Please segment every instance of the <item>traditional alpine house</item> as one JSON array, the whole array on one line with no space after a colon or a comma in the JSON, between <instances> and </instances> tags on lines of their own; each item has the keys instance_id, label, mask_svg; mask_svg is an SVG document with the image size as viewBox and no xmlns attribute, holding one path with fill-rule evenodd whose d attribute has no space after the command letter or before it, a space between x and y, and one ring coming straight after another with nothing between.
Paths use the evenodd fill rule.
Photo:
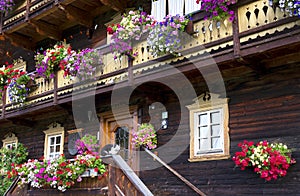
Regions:
<instances>
[{"instance_id":1,"label":"traditional alpine house","mask_svg":"<svg viewBox=\"0 0 300 196\"><path fill-rule=\"evenodd\" d=\"M7 89L3 89L0 113L0 141L5 148L21 143L28 149L28 159L50 159L63 153L67 159L73 159L77 152L75 141L87 134L95 136L100 147L98 151L108 171L98 179L88 172L81 182L77 182L62 194L69 195L251 195L300 195L300 169L299 162L300 158L300 38L299 1L294 1L296 15L282 8L278 1L258 0L241 0L229 5L230 19L211 20L208 16L209 10L200 9L201 1L191 0L35 0L15 0L15 4L9 12L1 12L0 25L0 59L2 64L16 60L15 67L25 71L34 78L34 85L24 103L14 103ZM191 19L185 26L184 32L180 31L178 51L161 53L159 49L170 46L168 42L176 43L177 39L158 44L158 53L153 53L154 48L148 40L152 33L146 33L130 44L132 55L114 57L111 43L122 45L122 40L115 42L114 37L107 30L107 26L114 33L124 14L128 16L131 11L150 14L159 22L166 16L179 14ZM73 50L92 48L101 54L101 60L97 65L93 77L89 80L64 78L64 71L60 69L54 73L53 77L45 78L37 74L35 55L55 46L58 41L62 41L71 46ZM245 140L256 142L263 141L287 145L292 152L292 158L296 160L296 164L291 165L284 177L270 180L262 173L256 174L251 166L242 171L231 158L240 150L238 144ZM152 123L157 135L157 148L150 150L136 147L132 142L133 133L141 123ZM29 186L17 187L18 177L4 194L9 195L61 195L61 191L46 186L40 189ZM157 31L153 38L160 38L164 33ZM154 44L164 39L157 39Z\"/></svg>"}]
</instances>

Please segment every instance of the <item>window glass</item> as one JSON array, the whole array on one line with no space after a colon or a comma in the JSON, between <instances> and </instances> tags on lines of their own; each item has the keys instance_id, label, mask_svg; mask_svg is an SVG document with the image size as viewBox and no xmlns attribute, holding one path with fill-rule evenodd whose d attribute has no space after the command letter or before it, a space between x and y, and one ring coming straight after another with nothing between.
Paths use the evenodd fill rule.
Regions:
<instances>
[{"instance_id":1,"label":"window glass","mask_svg":"<svg viewBox=\"0 0 300 196\"><path fill-rule=\"evenodd\" d=\"M198 136L199 144L195 144L195 150L198 152L195 154L207 153L210 151L214 152L218 150L222 149L222 140L221 136L223 133L221 123L221 110L210 110L212 111L201 112L197 115L198 119L196 122L198 122L198 128L196 133L195 136Z\"/></svg>"},{"instance_id":2,"label":"window glass","mask_svg":"<svg viewBox=\"0 0 300 196\"><path fill-rule=\"evenodd\" d=\"M121 156L122 156L124 160L128 160L128 156L129 142L129 134L128 127L124 126L120 127L118 127L115 132L115 143L120 146L120 150L119 152Z\"/></svg>"}]
</instances>

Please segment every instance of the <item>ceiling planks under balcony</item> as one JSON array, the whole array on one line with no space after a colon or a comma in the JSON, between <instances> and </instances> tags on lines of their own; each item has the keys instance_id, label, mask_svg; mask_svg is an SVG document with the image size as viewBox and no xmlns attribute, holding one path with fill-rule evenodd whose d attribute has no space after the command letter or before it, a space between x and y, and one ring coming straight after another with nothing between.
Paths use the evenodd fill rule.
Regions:
<instances>
[{"instance_id":1,"label":"ceiling planks under balcony","mask_svg":"<svg viewBox=\"0 0 300 196\"><path fill-rule=\"evenodd\" d=\"M4 34L4 37L10 40L15 45L32 50L35 48L37 42L47 38L50 38L58 41L62 39L62 32L67 29L77 25L83 26L87 28L91 28L95 18L109 11L119 10L118 11L125 9L128 4L129 0L120 1L116 0L105 1L103 0L59 0L38 0L34 1L26 1L9 14L3 17L3 23L0 27L0 33Z\"/></svg>"}]
</instances>

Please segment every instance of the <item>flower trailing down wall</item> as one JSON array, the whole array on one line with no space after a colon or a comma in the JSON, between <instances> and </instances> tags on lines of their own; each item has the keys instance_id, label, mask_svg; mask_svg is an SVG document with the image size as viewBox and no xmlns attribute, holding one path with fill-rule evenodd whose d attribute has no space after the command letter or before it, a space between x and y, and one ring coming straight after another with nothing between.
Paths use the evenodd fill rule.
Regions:
<instances>
[{"instance_id":1,"label":"flower trailing down wall","mask_svg":"<svg viewBox=\"0 0 300 196\"><path fill-rule=\"evenodd\" d=\"M106 168L97 152L85 151L75 157L74 161L67 160L64 155L62 155L54 159L40 161L36 159L29 159L26 163L19 165L15 165L12 169L8 174L9 178L10 177L20 176L20 185L28 184L33 187L38 188L42 188L48 186L55 188L63 192L70 188L77 182L82 182L82 176L87 170L92 169L98 175L98 179L102 179L103 175L107 175Z\"/></svg>"},{"instance_id":2,"label":"flower trailing down wall","mask_svg":"<svg viewBox=\"0 0 300 196\"><path fill-rule=\"evenodd\" d=\"M0 69L0 97L2 97L2 92L6 90L7 89L9 84L14 80L18 79L21 76L25 74L25 72L21 71L18 69L14 69L14 66L15 65L6 63L5 67L4 69Z\"/></svg>"},{"instance_id":3,"label":"flower trailing down wall","mask_svg":"<svg viewBox=\"0 0 300 196\"><path fill-rule=\"evenodd\" d=\"M202 0L201 3L201 7L200 9L205 11L209 14L204 18L217 21L221 21L229 17L229 21L231 21L231 23L234 19L234 11L229 8L230 5L233 5L238 1L234 0ZM200 1L201 0L197 0L196 1L199 5Z\"/></svg>"},{"instance_id":4,"label":"flower trailing down wall","mask_svg":"<svg viewBox=\"0 0 300 196\"><path fill-rule=\"evenodd\" d=\"M132 52L132 42L140 40L141 36L149 31L155 22L153 16L149 15L145 12L135 11L129 11L129 13L123 15L120 24L116 24L110 25L107 29L108 34L112 34L111 43L110 45L112 50L114 53L114 57L115 59L119 59L124 55L128 56L128 57L132 58L138 55L138 54Z\"/></svg>"},{"instance_id":5,"label":"flower trailing down wall","mask_svg":"<svg viewBox=\"0 0 300 196\"><path fill-rule=\"evenodd\" d=\"M270 143L266 141L261 141L254 146L254 142L243 141L243 143L239 143L239 147L243 150L235 153L235 155L232 159L238 167L240 167L242 171L247 167L253 167L255 172L260 175L260 177L268 181L272 180L272 179L276 180L278 177L282 177L286 175L288 169L292 164L296 163L295 159L291 158L291 150L285 145L281 143Z\"/></svg>"},{"instance_id":6,"label":"flower trailing down wall","mask_svg":"<svg viewBox=\"0 0 300 196\"><path fill-rule=\"evenodd\" d=\"M178 15L174 16L168 15L161 22L157 22L154 27L153 26L147 38L147 43L149 47L150 53L155 57L161 56L167 54L172 54L176 56L182 55L178 52L181 48L183 43L182 43L181 39L182 35L181 34L185 29L190 19L183 16Z\"/></svg>"},{"instance_id":7,"label":"flower trailing down wall","mask_svg":"<svg viewBox=\"0 0 300 196\"><path fill-rule=\"evenodd\" d=\"M300 17L300 1L298 0L269 0L269 5L274 7L278 7L282 10L281 11L288 13L291 16L295 15L296 16Z\"/></svg>"},{"instance_id":8,"label":"flower trailing down wall","mask_svg":"<svg viewBox=\"0 0 300 196\"><path fill-rule=\"evenodd\" d=\"M84 152L96 152L99 147L99 145L96 136L90 135L91 134L86 134L80 139L75 142L75 145L77 149L79 154L82 154Z\"/></svg>"},{"instance_id":9,"label":"flower trailing down wall","mask_svg":"<svg viewBox=\"0 0 300 196\"><path fill-rule=\"evenodd\" d=\"M13 5L14 5L14 1L12 0L0 0L0 13L5 13L11 10Z\"/></svg>"},{"instance_id":10,"label":"flower trailing down wall","mask_svg":"<svg viewBox=\"0 0 300 196\"><path fill-rule=\"evenodd\" d=\"M35 57L36 63L36 70L39 76L46 78L53 78L56 72L63 66L68 63L72 63L72 60L71 62L69 57L69 61L67 61L67 57L71 56L75 56L75 51L72 50L70 45L62 42L57 44L52 48L49 48L45 50L41 55L41 53L37 53Z\"/></svg>"},{"instance_id":11,"label":"flower trailing down wall","mask_svg":"<svg viewBox=\"0 0 300 196\"><path fill-rule=\"evenodd\" d=\"M20 103L22 105L25 103L26 99L31 91L33 90L33 87L27 85L30 83L34 83L34 78L27 75L21 75L20 77L11 81L8 87L8 96L12 104L16 104Z\"/></svg>"},{"instance_id":12,"label":"flower trailing down wall","mask_svg":"<svg viewBox=\"0 0 300 196\"><path fill-rule=\"evenodd\" d=\"M132 145L136 147L136 148L143 147L147 148L148 149L155 149L157 146L157 137L156 132L152 124L145 123L138 126L138 130L133 130L132 133Z\"/></svg>"}]
</instances>

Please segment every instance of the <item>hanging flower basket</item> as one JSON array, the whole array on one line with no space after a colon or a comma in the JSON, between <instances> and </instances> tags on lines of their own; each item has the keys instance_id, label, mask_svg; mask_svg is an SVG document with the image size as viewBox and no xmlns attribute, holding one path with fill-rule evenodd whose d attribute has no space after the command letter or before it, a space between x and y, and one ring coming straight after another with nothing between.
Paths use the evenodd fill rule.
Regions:
<instances>
[{"instance_id":1,"label":"hanging flower basket","mask_svg":"<svg viewBox=\"0 0 300 196\"><path fill-rule=\"evenodd\" d=\"M182 43L182 34L186 29L186 28L189 23L190 19L183 16L178 15L174 16L169 15L165 17L163 21L159 22L156 23L155 26L151 28L149 35L147 38L147 43L149 47L151 55L155 57L161 56L163 55L170 54L176 56L181 56L179 50L181 50L183 44ZM191 29L191 27L189 27L189 31L193 31ZM192 25L191 22L190 25Z\"/></svg>"},{"instance_id":2,"label":"hanging flower basket","mask_svg":"<svg viewBox=\"0 0 300 196\"><path fill-rule=\"evenodd\" d=\"M235 163L237 167L240 167L242 171L247 167L252 167L256 173L260 175L260 177L266 180L266 181L275 180L279 177L282 177L286 175L288 169L291 165L296 163L295 159L291 158L291 150L285 145L281 143L270 143L266 141L261 141L254 146L254 142L249 142L245 140L243 143L239 143L238 147L241 147L242 151L236 152L234 157L232 159Z\"/></svg>"},{"instance_id":3,"label":"hanging flower basket","mask_svg":"<svg viewBox=\"0 0 300 196\"><path fill-rule=\"evenodd\" d=\"M132 145L141 150L143 150L143 148L151 149L155 149L157 146L157 137L156 132L153 126L154 125L152 125L148 123L144 123L144 124L139 125L138 130L133 130L132 133Z\"/></svg>"},{"instance_id":4,"label":"hanging flower basket","mask_svg":"<svg viewBox=\"0 0 300 196\"><path fill-rule=\"evenodd\" d=\"M291 16L295 15L296 16L300 17L300 1L292 0L269 0L269 5L273 7L274 11L276 7L280 8L280 10L287 13Z\"/></svg>"}]
</instances>

